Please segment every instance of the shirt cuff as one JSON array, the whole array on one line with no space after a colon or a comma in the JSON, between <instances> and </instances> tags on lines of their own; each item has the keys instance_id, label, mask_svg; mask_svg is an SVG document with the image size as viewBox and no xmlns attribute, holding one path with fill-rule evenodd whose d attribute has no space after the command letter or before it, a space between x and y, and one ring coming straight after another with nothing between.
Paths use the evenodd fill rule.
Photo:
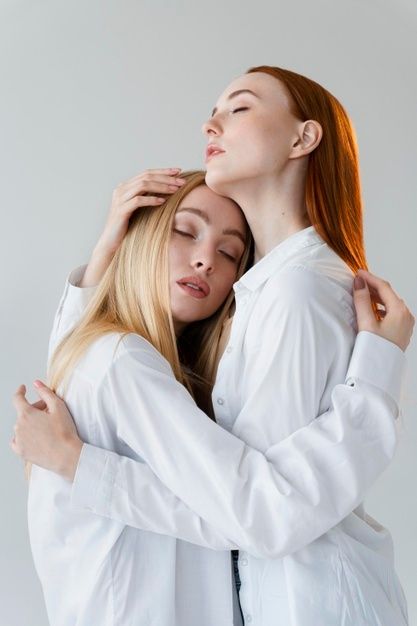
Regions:
<instances>
[{"instance_id":1,"label":"shirt cuff","mask_svg":"<svg viewBox=\"0 0 417 626\"><path fill-rule=\"evenodd\" d=\"M346 378L346 384L359 380L373 385L385 392L393 399L398 409L400 404L403 381L405 373L406 359L404 352L394 343L368 331L362 331L358 333L352 354Z\"/></svg>"},{"instance_id":2,"label":"shirt cuff","mask_svg":"<svg viewBox=\"0 0 417 626\"><path fill-rule=\"evenodd\" d=\"M115 457L114 453L92 445L84 443L81 452L73 482L71 494L71 507L96 512L106 515L110 507L112 491L115 479L116 469Z\"/></svg>"},{"instance_id":3,"label":"shirt cuff","mask_svg":"<svg viewBox=\"0 0 417 626\"><path fill-rule=\"evenodd\" d=\"M66 301L69 306L74 305L75 308L80 307L83 311L90 301L92 296L96 290L96 286L90 287L80 287L78 286L85 272L87 265L82 265L73 270L69 275L67 279Z\"/></svg>"}]
</instances>

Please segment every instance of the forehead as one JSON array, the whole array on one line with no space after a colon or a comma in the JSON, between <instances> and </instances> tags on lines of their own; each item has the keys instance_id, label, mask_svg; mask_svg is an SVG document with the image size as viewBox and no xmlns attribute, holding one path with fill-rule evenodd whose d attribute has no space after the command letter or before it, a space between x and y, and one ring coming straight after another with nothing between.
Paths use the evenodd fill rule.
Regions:
<instances>
[{"instance_id":1,"label":"forehead","mask_svg":"<svg viewBox=\"0 0 417 626\"><path fill-rule=\"evenodd\" d=\"M190 208L199 209L205 212L209 216L212 223L221 222L223 226L225 221L230 225L244 227L244 221L243 214L235 202L225 197L219 195L215 193L205 185L200 185L192 190L183 198L178 207L177 212L181 212L181 209ZM184 212L184 215L191 215L188 213Z\"/></svg>"},{"instance_id":2,"label":"forehead","mask_svg":"<svg viewBox=\"0 0 417 626\"><path fill-rule=\"evenodd\" d=\"M260 72L255 72L250 74L245 74L236 78L226 87L217 100L217 105L225 103L230 95L236 91L244 89L248 89L256 93L262 101L288 106L290 105L290 100L289 95L284 85L276 78L268 74Z\"/></svg>"}]
</instances>

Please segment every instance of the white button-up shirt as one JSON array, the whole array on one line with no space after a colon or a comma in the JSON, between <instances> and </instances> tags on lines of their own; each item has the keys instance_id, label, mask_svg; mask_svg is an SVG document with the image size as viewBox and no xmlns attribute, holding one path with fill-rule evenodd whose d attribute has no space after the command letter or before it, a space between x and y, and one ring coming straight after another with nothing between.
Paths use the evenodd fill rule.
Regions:
<instances>
[{"instance_id":1,"label":"white button-up shirt","mask_svg":"<svg viewBox=\"0 0 417 626\"><path fill-rule=\"evenodd\" d=\"M236 307L229 343L220 362L213 398L218 425L205 417L173 375L169 364L143 339L132 334L119 343L115 334L97 341L78 365L65 398L85 442L72 489L65 481L37 468L31 480L29 514L35 560L52 612L61 583L73 612L87 606L87 617L76 624L149 624L187 626L211 626L239 624L237 613L233 619L229 549L240 549L239 570L242 583L240 598L245 622L262 626L402 626L407 623L405 598L394 570L392 542L389 532L366 514L361 503L367 489L391 461L396 445L395 423L404 361L400 348L368 332L359 333L349 365L355 334L350 270L311 227L292 235L263 258L235 285ZM77 321L92 292L67 284L55 321L51 347ZM125 620L112 618L115 602ZM109 611L93 615L99 603ZM84 559L89 568L70 564ZM66 626L72 621L54 621Z\"/></svg>"}]
</instances>

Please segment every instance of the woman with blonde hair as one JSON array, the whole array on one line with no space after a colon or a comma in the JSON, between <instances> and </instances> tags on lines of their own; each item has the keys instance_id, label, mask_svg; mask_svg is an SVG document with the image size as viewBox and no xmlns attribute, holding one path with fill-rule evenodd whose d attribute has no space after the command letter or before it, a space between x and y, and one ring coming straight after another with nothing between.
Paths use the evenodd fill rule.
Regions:
<instances>
[{"instance_id":1,"label":"woman with blonde hair","mask_svg":"<svg viewBox=\"0 0 417 626\"><path fill-rule=\"evenodd\" d=\"M159 532L217 550L238 549L238 582L244 622L271 626L281 622L293 626L377 626L407 623L406 602L394 569L390 534L363 511L362 496L392 458L404 348L408 345L414 321L412 315L387 284L361 269L354 280L359 332L356 342L351 280L359 269L366 267L362 231L362 214L356 146L349 118L337 100L317 83L287 70L263 66L251 70L227 86L204 129L208 139L206 184L214 191L235 201L242 208L254 238L255 265L234 285L236 304L230 337L218 368L213 397L217 425L203 416L170 373L153 366L155 376L145 389L138 389L143 367L132 373L127 363L106 380L106 389L120 392L113 414L125 416L120 438L141 460L122 451L117 453L84 443L75 432L64 404L43 386L38 389L48 406L47 413L28 406L20 390L15 401L19 414L14 450L20 455L73 481L71 496L74 509L155 532ZM232 588L218 589L219 572L227 570L225 561L204 580L208 598L214 588L221 617L214 624L239 624L239 615L231 613ZM82 289L65 296L61 310L72 323L77 318ZM92 260L85 276L99 275L105 263L102 250ZM367 283L376 299L385 306L386 315L372 316ZM123 202L140 197L133 181ZM199 229L187 233L198 244ZM208 276L212 267L203 263L201 271ZM119 213L119 225L126 223L126 214ZM206 619L202 608L199 624Z\"/></svg>"},{"instance_id":2,"label":"woman with blonde hair","mask_svg":"<svg viewBox=\"0 0 417 626\"><path fill-rule=\"evenodd\" d=\"M83 315L72 328L56 330L60 340L50 363L49 380L76 416L76 428L85 441L137 460L141 459L132 446L127 430L135 427L122 413L123 389L118 390L114 375L124 376L123 384L131 384L138 369L142 372L133 382L150 395L154 364L168 374L207 407L207 383L213 379L216 339L232 305L231 285L242 275L250 252L250 233L242 212L233 201L218 196L204 185L204 171L181 174L180 183L164 203L143 196L145 206L132 217L124 238ZM216 553L163 535L134 529L118 522L71 509L71 485L65 480L37 466L30 467L28 526L35 565L41 581L51 626L137 624L196 624L208 594L202 585L207 567L216 567ZM199 219L193 212L202 212L210 222L201 233L199 247L191 246L183 231ZM207 610L207 623L215 623L220 616L214 592ZM203 280L195 265L209 257L214 259L212 270ZM174 586L167 574L179 566L181 574ZM188 606L187 593L193 593L196 608ZM228 580L219 575L218 585L227 584ZM187 342L192 340L197 351L190 351ZM58 311L56 324L65 324ZM123 369L131 370L131 383ZM199 556L201 552L209 552L208 558Z\"/></svg>"}]
</instances>

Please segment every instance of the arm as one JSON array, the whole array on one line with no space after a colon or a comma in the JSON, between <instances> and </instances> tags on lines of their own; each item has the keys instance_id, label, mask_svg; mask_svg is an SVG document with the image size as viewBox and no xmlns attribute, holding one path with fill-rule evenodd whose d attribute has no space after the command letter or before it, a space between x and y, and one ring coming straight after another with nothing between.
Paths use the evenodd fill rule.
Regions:
<instances>
[{"instance_id":1,"label":"arm","mask_svg":"<svg viewBox=\"0 0 417 626\"><path fill-rule=\"evenodd\" d=\"M81 281L88 266L81 266L71 272L65 284L64 291L61 297L54 319L51 334L49 339L48 358L49 362L55 349L63 338L74 326L80 319L94 294L96 289L94 286L81 288L77 286Z\"/></svg>"},{"instance_id":2,"label":"arm","mask_svg":"<svg viewBox=\"0 0 417 626\"><path fill-rule=\"evenodd\" d=\"M339 385L333 392L333 409L262 453L219 427L198 410L184 388L176 382L168 365L159 356L135 350L119 358L103 383L103 393L107 394L107 402L113 401L118 423L118 436L140 455L164 484L204 520L239 547L257 556L277 558L296 550L310 542L341 520L359 504L365 491L391 460L395 446L395 431L390 403L386 404L385 394L364 384L353 387ZM151 523L158 491L154 481L148 491L141 475L142 463L84 445L72 492L73 504L112 518L131 522L137 510L145 511ZM167 514L181 516L181 523L189 525L183 505ZM155 527L146 527L161 532L161 507L154 519ZM373 416L367 424L366 412ZM87 467L91 460L95 467Z\"/></svg>"},{"instance_id":3,"label":"arm","mask_svg":"<svg viewBox=\"0 0 417 626\"><path fill-rule=\"evenodd\" d=\"M122 361L117 362L121 386L129 384L122 396L130 399L124 409L130 424L138 406L140 415L139 429L121 435L149 464L162 481L187 504L238 546L256 555L281 556L311 541L343 518L361 501L364 492L389 462L395 447L394 417L397 405L382 389L397 394L390 378L403 363L403 353L391 343L364 332L358 337L349 374L349 382L355 381L355 386L339 385L334 389L332 410L271 448L263 455L204 418L204 428L215 429L215 438L200 433L201 417L194 415L196 407L168 370L162 378L155 362L155 386L146 385L147 395L141 399L134 396ZM153 500L164 501L154 477L146 490L145 465L91 446L84 446L73 490L73 504L160 533L162 508L155 508ZM195 542L195 536L185 534L193 524L198 527L198 519L188 521L185 506L171 499L167 513L171 526L164 531L171 535L173 515L181 515L182 532L175 535ZM168 394L170 414L165 416L167 408L154 402L143 412L148 397L161 399L161 388ZM147 439L161 442L161 448L154 459L144 447ZM385 368L369 369L366 354L386 361ZM198 542L211 547L222 546L206 534L201 533ZM201 501L190 500L192 490L187 479L191 475ZM147 414L152 417L151 424L159 425L160 432L151 434L153 429L144 426ZM144 526L142 510L150 518L156 510L154 523L158 526ZM190 433L195 427L199 446L189 444ZM186 406L171 404L171 400L180 398L185 393ZM178 459L187 464L178 477ZM139 371L143 363L133 378L137 380L150 371ZM198 478L202 458L206 473ZM234 467L242 468L236 477L230 469ZM172 428L182 426L183 431L172 432ZM157 463L164 462L162 475ZM179 457L171 457L174 448ZM208 545L201 541L201 537L209 540ZM171 463L165 461L165 454Z\"/></svg>"},{"instance_id":4,"label":"arm","mask_svg":"<svg viewBox=\"0 0 417 626\"><path fill-rule=\"evenodd\" d=\"M95 289L111 262L127 231L130 217L134 212L142 207L151 206L160 206L164 201L163 196L150 194L164 194L169 195L173 193L184 184L185 180L177 177L181 170L177 168L148 170L118 185L113 192L111 205L105 226L92 253L89 263L71 273L68 280L55 317L49 343L48 361L60 341L80 318L94 293Z\"/></svg>"}]
</instances>

